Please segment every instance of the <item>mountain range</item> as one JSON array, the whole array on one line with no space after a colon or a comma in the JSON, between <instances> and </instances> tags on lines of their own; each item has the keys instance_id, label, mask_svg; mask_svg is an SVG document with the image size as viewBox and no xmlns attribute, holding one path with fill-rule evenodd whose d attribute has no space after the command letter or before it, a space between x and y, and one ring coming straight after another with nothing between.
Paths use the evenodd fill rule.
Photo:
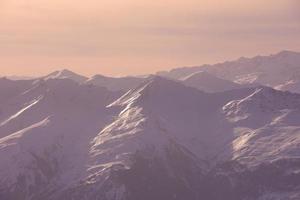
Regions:
<instances>
[{"instance_id":1,"label":"mountain range","mask_svg":"<svg viewBox=\"0 0 300 200\"><path fill-rule=\"evenodd\" d=\"M206 65L198 67L180 68L143 77L106 77L99 74L89 78L67 70L57 71L45 76L27 80L14 80L0 77L0 198L6 200L170 200L283 200L300 200L300 96L298 88L300 64L300 53L285 51L275 55L241 59L214 65Z\"/></svg>"}]
</instances>

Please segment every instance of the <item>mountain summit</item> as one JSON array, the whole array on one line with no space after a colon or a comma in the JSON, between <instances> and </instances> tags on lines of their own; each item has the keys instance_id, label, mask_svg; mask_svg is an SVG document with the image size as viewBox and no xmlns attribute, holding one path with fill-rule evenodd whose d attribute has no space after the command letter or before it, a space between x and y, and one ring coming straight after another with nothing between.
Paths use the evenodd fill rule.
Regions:
<instances>
[{"instance_id":1,"label":"mountain summit","mask_svg":"<svg viewBox=\"0 0 300 200\"><path fill-rule=\"evenodd\" d=\"M88 78L81 75L75 73L69 70L65 69L57 71L51 73L48 75L42 78L46 80L51 79L64 79L64 78L73 80L74 81L81 83L87 80Z\"/></svg>"}]
</instances>

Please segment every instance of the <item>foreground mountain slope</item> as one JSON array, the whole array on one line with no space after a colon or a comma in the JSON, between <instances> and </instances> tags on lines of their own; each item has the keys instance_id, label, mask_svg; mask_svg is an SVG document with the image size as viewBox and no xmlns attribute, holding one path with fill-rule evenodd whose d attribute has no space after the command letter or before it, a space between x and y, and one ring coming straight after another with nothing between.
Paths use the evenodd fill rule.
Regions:
<instances>
[{"instance_id":1,"label":"foreground mountain slope","mask_svg":"<svg viewBox=\"0 0 300 200\"><path fill-rule=\"evenodd\" d=\"M104 106L110 102L120 94L118 93L112 93L102 88L80 85L68 79L49 79L51 80L36 82L31 89L14 99L15 110L20 106L26 106L26 107L1 123L0 130L1 135L0 144L0 157L3 162L0 167L0 183L1 199L33 199L42 194L48 196L50 191L58 191L61 187L65 187L77 180L81 173L85 171L85 164L88 157L89 143L102 128L107 121L110 120L110 113Z\"/></svg>"},{"instance_id":2,"label":"foreground mountain slope","mask_svg":"<svg viewBox=\"0 0 300 200\"><path fill-rule=\"evenodd\" d=\"M265 87L260 87L256 89L246 88L210 94L188 87L181 83L158 77L151 78L114 101L117 94L95 86L75 83L69 80L48 80L28 91L17 102L30 102L35 99L34 104L5 124L3 128L21 124L20 130L10 132L0 139L0 159L4 164L0 166L0 198L10 200L61 200L117 200L165 200L182 199L197 200L201 199L214 200L299 199L300 172L299 111L300 95L278 91ZM26 126L19 122L37 115ZM58 108L53 110L44 108Z\"/></svg>"}]
</instances>

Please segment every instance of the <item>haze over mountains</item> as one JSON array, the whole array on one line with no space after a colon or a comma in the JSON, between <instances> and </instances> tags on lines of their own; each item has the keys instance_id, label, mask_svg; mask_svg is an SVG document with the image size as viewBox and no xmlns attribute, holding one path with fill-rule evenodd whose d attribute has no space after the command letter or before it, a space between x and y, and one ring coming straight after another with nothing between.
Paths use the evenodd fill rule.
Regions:
<instances>
[{"instance_id":1,"label":"haze over mountains","mask_svg":"<svg viewBox=\"0 0 300 200\"><path fill-rule=\"evenodd\" d=\"M300 58L300 53L289 51L283 51L269 56L258 56L251 58L242 57L234 61L229 61L222 63L190 67L176 68L169 71L156 72L157 75L171 79L185 82L186 85L200 89L209 92L224 91L236 88L263 85L280 90L300 93L300 72L299 68ZM150 75L143 76L111 77L98 74L91 77L86 77L75 73L69 70L66 69L53 72L43 77L30 78L33 79L68 78L80 83L86 83L104 87L110 90L116 91L121 90L126 91L137 86L147 79ZM8 79L15 80L27 80L31 77L13 76L8 77Z\"/></svg>"},{"instance_id":2,"label":"haze over mountains","mask_svg":"<svg viewBox=\"0 0 300 200\"><path fill-rule=\"evenodd\" d=\"M268 56L257 56L253 58L245 58L243 57L235 61L226 62L213 65L205 65L197 67L191 67L179 68L166 72L158 72L158 75L164 76L175 79L179 79L187 76L193 73L200 71L205 71L211 74L223 79L232 81L241 84L259 84L268 86L273 87L277 87L291 83L295 84L299 84L300 71L299 67L300 57L300 53L296 52L287 51L283 51L277 54Z\"/></svg>"},{"instance_id":3,"label":"haze over mountains","mask_svg":"<svg viewBox=\"0 0 300 200\"><path fill-rule=\"evenodd\" d=\"M216 65L177 69L143 77L129 77L115 78L96 75L90 78L79 75L68 70L57 71L46 76L29 80L12 80L5 78L0 78L0 199L7 200L145 200L201 200L279 200L283 199L294 200L300 199L300 94L294 93L300 80L300 54L285 51L275 55L241 59Z\"/></svg>"}]
</instances>

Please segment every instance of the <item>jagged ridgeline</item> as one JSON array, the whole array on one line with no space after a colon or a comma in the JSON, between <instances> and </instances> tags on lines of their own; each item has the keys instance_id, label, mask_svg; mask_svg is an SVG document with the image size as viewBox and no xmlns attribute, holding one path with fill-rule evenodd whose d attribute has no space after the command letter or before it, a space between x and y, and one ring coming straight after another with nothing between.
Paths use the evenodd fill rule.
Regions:
<instances>
[{"instance_id":1,"label":"jagged ridgeline","mask_svg":"<svg viewBox=\"0 0 300 200\"><path fill-rule=\"evenodd\" d=\"M222 75L216 66L212 66L211 71L195 71L197 68L174 70L168 78L157 76L112 78L98 75L90 79L66 70L56 72L44 77L27 80L11 80L7 78L0 78L0 199L7 200L183 200L300 200L300 94L277 90L266 85L276 87L283 82L297 84L298 73L286 73L280 77L257 76L257 81L242 83L246 78L246 74L253 78L253 72L246 67L243 77L230 73ZM253 58L257 64L262 59L257 72L261 73L268 60L280 65L297 62L297 53L283 52L277 55ZM231 66L239 66L238 63L250 63L252 59L241 59ZM177 70L188 70L178 77Z\"/></svg>"}]
</instances>

